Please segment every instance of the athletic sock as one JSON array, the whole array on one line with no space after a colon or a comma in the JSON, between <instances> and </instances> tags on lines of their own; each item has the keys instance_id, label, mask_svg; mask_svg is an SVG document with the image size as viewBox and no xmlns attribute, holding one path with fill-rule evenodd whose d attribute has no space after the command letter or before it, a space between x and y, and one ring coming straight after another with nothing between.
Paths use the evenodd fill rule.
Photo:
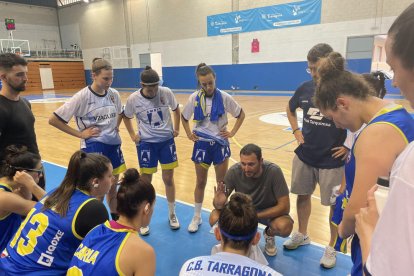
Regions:
<instances>
[{"instance_id":1,"label":"athletic sock","mask_svg":"<svg viewBox=\"0 0 414 276\"><path fill-rule=\"evenodd\" d=\"M169 215L174 214L175 214L175 201L173 202L168 202Z\"/></svg>"},{"instance_id":2,"label":"athletic sock","mask_svg":"<svg viewBox=\"0 0 414 276\"><path fill-rule=\"evenodd\" d=\"M201 216L202 203L195 203L194 216L198 217L202 217Z\"/></svg>"}]
</instances>

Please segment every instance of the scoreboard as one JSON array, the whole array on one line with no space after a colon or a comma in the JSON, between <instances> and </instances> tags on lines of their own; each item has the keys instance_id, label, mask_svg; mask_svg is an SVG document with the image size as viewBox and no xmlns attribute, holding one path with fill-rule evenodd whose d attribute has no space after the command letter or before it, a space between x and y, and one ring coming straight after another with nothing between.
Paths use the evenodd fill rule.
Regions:
<instances>
[{"instance_id":1,"label":"scoreboard","mask_svg":"<svg viewBox=\"0 0 414 276\"><path fill-rule=\"evenodd\" d=\"M6 18L5 21L6 29L9 30L15 30L15 21L14 19Z\"/></svg>"}]
</instances>

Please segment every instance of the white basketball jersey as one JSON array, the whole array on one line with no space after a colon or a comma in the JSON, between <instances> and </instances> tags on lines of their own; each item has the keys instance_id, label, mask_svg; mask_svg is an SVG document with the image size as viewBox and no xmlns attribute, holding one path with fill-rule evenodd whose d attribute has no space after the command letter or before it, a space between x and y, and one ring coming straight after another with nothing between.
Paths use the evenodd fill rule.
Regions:
<instances>
[{"instance_id":1,"label":"white basketball jersey","mask_svg":"<svg viewBox=\"0 0 414 276\"><path fill-rule=\"evenodd\" d=\"M142 141L154 143L158 143L173 138L173 125L171 119L170 109L174 111L178 108L178 103L172 91L167 87L162 87L160 86L156 95L154 98L146 98L142 93L142 88L129 96L125 107L124 114L127 117L131 119L135 116L137 120L138 133Z\"/></svg>"},{"instance_id":2,"label":"white basketball jersey","mask_svg":"<svg viewBox=\"0 0 414 276\"><path fill-rule=\"evenodd\" d=\"M198 131L205 134L212 136L218 139L223 139L220 135L220 131L226 130L228 122L227 113L229 113L234 117L239 116L241 111L241 107L229 94L225 92L220 90L223 99L223 103L226 113L219 117L218 121L214 122L210 122L210 116L212 105L212 97L206 97L206 112L207 116L201 121L194 124L194 130ZM190 95L187 103L183 109L182 112L183 117L187 120L190 120L194 112L194 109L196 98L198 91L197 91Z\"/></svg>"},{"instance_id":3,"label":"white basketball jersey","mask_svg":"<svg viewBox=\"0 0 414 276\"><path fill-rule=\"evenodd\" d=\"M271 276L282 275L269 267L258 263L248 257L237 254L224 252L221 252L214 255L197 257L186 261L182 267L179 276L197 276L220 275L262 275Z\"/></svg>"},{"instance_id":4,"label":"white basketball jersey","mask_svg":"<svg viewBox=\"0 0 414 276\"><path fill-rule=\"evenodd\" d=\"M118 145L122 143L117 128L117 118L122 112L122 106L119 94L117 90L110 88L106 91L104 95L99 95L92 91L90 87L85 87L74 95L71 99L54 112L58 117L68 123L74 116L79 130L80 131L90 127L98 127L100 130L100 135L97 137L92 137L87 140L89 141L94 141L112 145ZM85 142L82 138L81 143L81 148L85 148Z\"/></svg>"}]
</instances>

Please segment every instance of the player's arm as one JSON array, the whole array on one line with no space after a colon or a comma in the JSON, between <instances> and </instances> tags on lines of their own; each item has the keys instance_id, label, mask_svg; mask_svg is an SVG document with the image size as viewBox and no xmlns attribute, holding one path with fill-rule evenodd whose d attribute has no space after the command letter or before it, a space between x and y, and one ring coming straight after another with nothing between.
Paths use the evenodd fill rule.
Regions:
<instances>
[{"instance_id":1,"label":"player's arm","mask_svg":"<svg viewBox=\"0 0 414 276\"><path fill-rule=\"evenodd\" d=\"M132 141L136 143L139 142L140 138L138 134L135 131L133 125L133 118L130 118L124 115L123 118L124 123L127 130L129 134Z\"/></svg>"},{"instance_id":2,"label":"player's arm","mask_svg":"<svg viewBox=\"0 0 414 276\"><path fill-rule=\"evenodd\" d=\"M195 142L196 141L198 140L197 134L196 136L191 130L190 127L189 122L182 114L181 116L182 120L181 121L184 129L188 138L189 139Z\"/></svg>"},{"instance_id":3,"label":"player's arm","mask_svg":"<svg viewBox=\"0 0 414 276\"><path fill-rule=\"evenodd\" d=\"M240 111L239 117L238 115L235 123L232 129L228 138L232 137L237 133L243 122L245 118L245 114L243 110L242 108Z\"/></svg>"},{"instance_id":4,"label":"player's arm","mask_svg":"<svg viewBox=\"0 0 414 276\"><path fill-rule=\"evenodd\" d=\"M122 113L120 114L118 114L117 119L117 126L119 132L119 129L120 125L123 120L123 116L124 117Z\"/></svg>"},{"instance_id":5,"label":"player's arm","mask_svg":"<svg viewBox=\"0 0 414 276\"><path fill-rule=\"evenodd\" d=\"M95 127L90 127L80 131L69 126L64 120L59 117L54 113L53 113L51 117L49 119L49 124L68 134L78 138L85 139L87 139L91 137L99 136L100 130L99 132L99 128Z\"/></svg>"},{"instance_id":6,"label":"player's arm","mask_svg":"<svg viewBox=\"0 0 414 276\"><path fill-rule=\"evenodd\" d=\"M295 137L299 144L305 143L304 142L304 138L302 132L299 127L298 123L297 112L296 114L296 109L293 111L292 112L288 103L286 110L287 117L291 127L293 133Z\"/></svg>"},{"instance_id":7,"label":"player's arm","mask_svg":"<svg viewBox=\"0 0 414 276\"><path fill-rule=\"evenodd\" d=\"M15 176L14 174L13 180L17 183L21 185L30 192L30 198L27 199L31 199L31 195L34 195L39 201L46 194L45 190L43 190L40 186L36 184L34 180L30 175L23 171L16 171Z\"/></svg>"},{"instance_id":8,"label":"player's arm","mask_svg":"<svg viewBox=\"0 0 414 276\"><path fill-rule=\"evenodd\" d=\"M175 110L173 110L173 121L174 137L177 137L179 135L180 125L181 113L178 104Z\"/></svg>"},{"instance_id":9,"label":"player's arm","mask_svg":"<svg viewBox=\"0 0 414 276\"><path fill-rule=\"evenodd\" d=\"M355 178L351 195L343 214L343 219L338 228L338 233L342 238L346 238L355 233L355 215L359 213L360 209L367 206L367 191L374 186L379 176L388 176L391 170L393 164L399 153L405 148L406 144L400 133L391 126L384 124L375 124L367 127L360 135L356 143L354 151L356 160L355 171ZM378 149L381 148L381 157L378 159ZM393 141L385 143L383 141Z\"/></svg>"},{"instance_id":10,"label":"player's arm","mask_svg":"<svg viewBox=\"0 0 414 276\"><path fill-rule=\"evenodd\" d=\"M277 205L274 206L263 210L257 213L259 219L274 218L289 214L290 210L290 203L289 194L285 196L279 197L277 200Z\"/></svg>"},{"instance_id":11,"label":"player's arm","mask_svg":"<svg viewBox=\"0 0 414 276\"><path fill-rule=\"evenodd\" d=\"M237 133L243 122L245 118L245 114L242 108L232 97L228 96L226 96L223 100L226 112L230 113L232 116L236 118L236 121L231 131L229 131L225 129L220 130L220 136L227 139L232 137Z\"/></svg>"},{"instance_id":12,"label":"player's arm","mask_svg":"<svg viewBox=\"0 0 414 276\"><path fill-rule=\"evenodd\" d=\"M198 140L199 138L191 131L189 121L194 112L194 110L195 94L192 94L189 98L181 113L181 121L184 129L188 138L189 139L194 142Z\"/></svg>"},{"instance_id":13,"label":"player's arm","mask_svg":"<svg viewBox=\"0 0 414 276\"><path fill-rule=\"evenodd\" d=\"M36 202L29 200L24 199L18 195L13 193L7 192L0 190L0 213L2 217L8 213L15 213L24 216L33 208L36 203Z\"/></svg>"}]
</instances>

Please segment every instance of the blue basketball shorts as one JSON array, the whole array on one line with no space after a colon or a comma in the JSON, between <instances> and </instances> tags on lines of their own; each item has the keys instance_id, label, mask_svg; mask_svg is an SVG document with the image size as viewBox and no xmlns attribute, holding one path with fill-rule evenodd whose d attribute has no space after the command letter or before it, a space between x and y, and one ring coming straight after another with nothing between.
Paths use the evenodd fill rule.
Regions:
<instances>
[{"instance_id":1,"label":"blue basketball shorts","mask_svg":"<svg viewBox=\"0 0 414 276\"><path fill-rule=\"evenodd\" d=\"M87 142L86 140L86 148L81 149L87 153L98 153L103 155L107 157L111 161L113 168L113 175L117 175L125 171L126 167L123 155L121 148L121 145L112 145L106 144L99 142Z\"/></svg>"},{"instance_id":2,"label":"blue basketball shorts","mask_svg":"<svg viewBox=\"0 0 414 276\"><path fill-rule=\"evenodd\" d=\"M194 142L194 145L192 157L192 161L198 164L207 169L212 163L215 165L223 163L227 159L231 156L230 146L226 145L223 145L217 142L213 141L209 142L210 141L199 141Z\"/></svg>"},{"instance_id":3,"label":"blue basketball shorts","mask_svg":"<svg viewBox=\"0 0 414 276\"><path fill-rule=\"evenodd\" d=\"M150 174L157 172L157 168L158 162L160 162L162 170L169 170L178 167L178 163L175 142L173 138L159 143L151 143L143 141L140 141L137 146L137 151L139 164L141 173Z\"/></svg>"},{"instance_id":4,"label":"blue basketball shorts","mask_svg":"<svg viewBox=\"0 0 414 276\"><path fill-rule=\"evenodd\" d=\"M331 221L332 225L338 226L342 220L344 210L348 201L349 200L345 197L345 193L343 193L336 198L336 202L333 215ZM341 238L337 235L335 240L334 249L341 252L346 253L347 251L347 242L346 238L345 240Z\"/></svg>"}]
</instances>

